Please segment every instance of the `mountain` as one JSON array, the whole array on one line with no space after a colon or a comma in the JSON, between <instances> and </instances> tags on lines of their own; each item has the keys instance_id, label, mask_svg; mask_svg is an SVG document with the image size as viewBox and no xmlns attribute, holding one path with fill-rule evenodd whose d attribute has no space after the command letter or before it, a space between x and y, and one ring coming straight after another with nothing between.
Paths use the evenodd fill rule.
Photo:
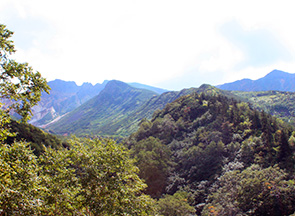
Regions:
<instances>
[{"instance_id":1,"label":"mountain","mask_svg":"<svg viewBox=\"0 0 295 216\"><path fill-rule=\"evenodd\" d=\"M275 215L291 215L295 210L294 202L295 198L294 167L295 139L292 127L264 112L260 112L250 107L248 103L238 101L218 93L211 88L212 92L198 94L194 92L188 95L183 96L168 104L161 110L156 112L151 120L144 119L141 123L139 129L128 138L125 143L130 149L140 171L139 176L144 179L148 186L146 193L155 198L165 197L185 191L189 194L189 202L196 210L196 215L250 215ZM205 90L209 86L202 86Z\"/></svg>"},{"instance_id":2,"label":"mountain","mask_svg":"<svg viewBox=\"0 0 295 216\"><path fill-rule=\"evenodd\" d=\"M180 91L172 91L166 92L160 95L152 97L149 101L146 102L143 106L138 109L133 117L134 118L140 119L144 118L151 119L153 115L156 110L162 110L167 104L172 102L178 98L187 95L194 93L203 93L218 94L222 94L232 98L238 98L238 96L229 92L221 90L217 88L207 84L203 84L198 88L194 88L184 89Z\"/></svg>"},{"instance_id":3,"label":"mountain","mask_svg":"<svg viewBox=\"0 0 295 216\"><path fill-rule=\"evenodd\" d=\"M84 83L79 87L75 82L71 81L56 80L50 81L49 80L48 84L51 88L50 94L42 94L41 100L37 106L33 107L33 116L30 122L32 124L41 127L45 127L49 122L56 121L62 117L62 116L78 107L90 99L99 94L100 91L104 89L109 80L105 80L102 84L97 84L93 85L90 83ZM146 89L160 94L167 91L163 89L151 86L138 83L131 83L128 84L136 88Z\"/></svg>"},{"instance_id":4,"label":"mountain","mask_svg":"<svg viewBox=\"0 0 295 216\"><path fill-rule=\"evenodd\" d=\"M192 89L185 89L181 91L174 91L166 92L160 95L154 95L141 106L136 108L130 113L123 118L112 125L113 130L111 131L105 131L108 132L104 135L117 135L125 137L136 131L138 128L138 126L142 120L142 119L146 118L148 119L152 118L153 113L157 110L161 110L166 104L171 102L183 95L185 95L189 94L194 91L193 87Z\"/></svg>"},{"instance_id":5,"label":"mountain","mask_svg":"<svg viewBox=\"0 0 295 216\"><path fill-rule=\"evenodd\" d=\"M51 124L46 128L51 131L60 134L69 134L73 133L78 134L93 134L97 135L106 133L111 134L116 133L116 128L112 127L119 121L123 119L152 97L158 94L148 90L135 88L123 82L114 80L108 82L103 90L96 96L62 118L58 121Z\"/></svg>"},{"instance_id":6,"label":"mountain","mask_svg":"<svg viewBox=\"0 0 295 216\"><path fill-rule=\"evenodd\" d=\"M127 83L133 87L138 88L150 90L155 92L159 94L161 94L168 91L169 90L167 90L160 88L155 87L143 84L132 82L134 83Z\"/></svg>"},{"instance_id":7,"label":"mountain","mask_svg":"<svg viewBox=\"0 0 295 216\"><path fill-rule=\"evenodd\" d=\"M105 86L107 82L101 84L97 84L93 86L91 83L84 83L79 87L75 82L71 81L55 80L53 81L49 81L48 84L51 88L50 94L43 93L40 101L37 106L33 107L32 112L33 112L33 116L29 123L37 126L41 126L46 124L52 121L73 110L79 106L99 93Z\"/></svg>"},{"instance_id":8,"label":"mountain","mask_svg":"<svg viewBox=\"0 0 295 216\"><path fill-rule=\"evenodd\" d=\"M295 74L293 74L278 70L274 70L268 74L264 77L256 80L246 79L239 80L231 83L227 83L222 85L218 85L217 87L224 90L243 91L270 91L268 90L286 91L295 92Z\"/></svg>"},{"instance_id":9,"label":"mountain","mask_svg":"<svg viewBox=\"0 0 295 216\"><path fill-rule=\"evenodd\" d=\"M199 88L184 89L180 91L170 91L158 95L154 92L147 90L135 88L125 83L118 81L109 81L105 88L94 98L68 114L59 120L47 126L46 129L57 134L69 134L73 133L81 135L82 134L91 134L123 136L125 137L136 131L141 120L145 118L151 119L155 111L163 109L167 103L170 103L182 96L197 92L210 93L214 94L221 93L229 96L230 97L238 97L233 94L226 91L221 90L209 85L203 85Z\"/></svg>"}]
</instances>

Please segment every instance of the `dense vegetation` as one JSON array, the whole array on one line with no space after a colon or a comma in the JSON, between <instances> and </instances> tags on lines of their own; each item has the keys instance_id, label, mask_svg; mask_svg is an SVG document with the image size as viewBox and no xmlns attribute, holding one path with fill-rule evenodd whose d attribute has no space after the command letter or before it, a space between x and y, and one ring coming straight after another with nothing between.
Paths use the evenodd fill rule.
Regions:
<instances>
[{"instance_id":1,"label":"dense vegetation","mask_svg":"<svg viewBox=\"0 0 295 216\"><path fill-rule=\"evenodd\" d=\"M28 64L21 64L9 59L9 55L14 52L13 42L9 40L12 34L4 25L0 25L1 97L11 101L5 108L0 111L0 215L159 215L170 216L209 215L295 215L295 183L294 179L295 169L295 133L292 126L262 111L252 108L250 104L237 101L236 96L204 84L198 89L188 89L180 92L168 93L153 97L151 91L142 91L125 85L117 81L110 83L113 87L98 96L101 100L92 99L88 105L74 111L74 118L68 119L73 128L79 129L80 123L99 124L96 119L104 120L106 111L115 115L106 122L111 126L126 122L135 110L148 116L142 119L138 130L125 140L123 145L109 139L72 138L63 144L57 138L26 124L33 106L40 100L42 91L48 92L49 88L46 82L37 71L35 74ZM152 110L164 106L163 110L157 109L149 121L150 112L141 106L146 102L146 97ZM14 112L20 115L22 123L12 121L9 114ZM97 110L97 103L106 103L105 110ZM115 128L102 125L101 130L109 131ZM83 121L79 122L78 117L84 113L88 113ZM97 130L92 131L87 131L99 134ZM140 119L131 119L131 123ZM126 100L125 94L129 95Z\"/></svg>"},{"instance_id":2,"label":"dense vegetation","mask_svg":"<svg viewBox=\"0 0 295 216\"><path fill-rule=\"evenodd\" d=\"M133 163L129 156L129 152L126 148L112 140L84 139L74 139L66 146L57 145L57 139L31 126L25 124L30 117L32 108L40 100L42 91L48 92L49 88L46 81L39 72L35 72L26 64L20 64L8 58L15 51L13 43L10 39L12 32L7 29L5 25L0 25L0 69L1 73L0 80L0 97L10 101L4 109L0 109L0 215L149 215L154 214L152 201L148 196L143 194L142 190L146 187L137 174L138 169ZM21 118L22 124L12 121L9 113L17 113ZM36 156L27 141L37 142L32 144L39 156ZM51 142L45 139L54 139Z\"/></svg>"},{"instance_id":3,"label":"dense vegetation","mask_svg":"<svg viewBox=\"0 0 295 216\"><path fill-rule=\"evenodd\" d=\"M294 152L294 136L292 127L269 115L251 108L247 103L237 101L218 94L200 94L195 93L182 97L169 104L161 111L156 112L151 120L143 120L138 131L130 136L126 143L132 150L140 171L139 176L145 179L148 186L146 192L155 198L159 198L166 194L174 194L180 191L190 193L193 198L189 205L194 206L199 214L206 215L278 215L289 215L295 211Z\"/></svg>"},{"instance_id":4,"label":"dense vegetation","mask_svg":"<svg viewBox=\"0 0 295 216\"><path fill-rule=\"evenodd\" d=\"M153 211L150 198L140 192L146 187L136 174L137 168L133 164L128 155L128 151L122 146L110 140L83 140L75 139L72 143L70 148L66 148L55 150L51 148L45 148L45 152L41 156L37 158L29 148L27 143L21 142L17 142L11 145L3 144L0 149L0 162L1 166L0 183L1 187L0 194L0 210L1 215L147 215L152 214Z\"/></svg>"},{"instance_id":5,"label":"dense vegetation","mask_svg":"<svg viewBox=\"0 0 295 216\"><path fill-rule=\"evenodd\" d=\"M32 125L25 123L21 123L14 120L11 120L10 125L9 123L10 129L10 131L13 135L6 137L8 138L4 141L8 144L12 144L16 141L20 141L25 140L25 141L30 143L30 147L34 152L34 154L39 155L44 151L44 146L49 147L56 149L62 146L67 147L68 143L65 141L63 142L58 138L54 135L47 133L46 133L40 129Z\"/></svg>"},{"instance_id":6,"label":"dense vegetation","mask_svg":"<svg viewBox=\"0 0 295 216\"><path fill-rule=\"evenodd\" d=\"M235 91L231 93L233 93L247 100L256 108L260 110L264 110L264 111L285 121L295 126L295 103L294 105L295 97L295 93L293 92L272 91L248 92L237 92Z\"/></svg>"}]
</instances>

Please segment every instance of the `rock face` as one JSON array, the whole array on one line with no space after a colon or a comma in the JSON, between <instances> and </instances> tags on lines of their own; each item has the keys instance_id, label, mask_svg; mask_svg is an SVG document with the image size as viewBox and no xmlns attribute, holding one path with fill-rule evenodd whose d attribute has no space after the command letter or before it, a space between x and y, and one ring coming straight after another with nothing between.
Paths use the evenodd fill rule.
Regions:
<instances>
[{"instance_id":1,"label":"rock face","mask_svg":"<svg viewBox=\"0 0 295 216\"><path fill-rule=\"evenodd\" d=\"M49 81L48 84L51 88L50 94L43 93L41 100L37 106L33 107L33 115L30 122L36 126L41 126L45 125L59 117L73 110L90 99L98 94L105 86L107 82L100 84L93 85L90 83L84 83L79 87L75 82L71 82L60 80Z\"/></svg>"},{"instance_id":2,"label":"rock face","mask_svg":"<svg viewBox=\"0 0 295 216\"><path fill-rule=\"evenodd\" d=\"M41 127L45 127L49 124L57 121L68 113L72 111L91 99L96 96L105 88L109 81L105 80L102 84L97 84L93 85L90 83L84 83L79 87L75 82L71 81L64 81L58 79L47 83L51 87L50 94L42 94L41 100L38 105L33 107L33 115L30 121L30 123L36 126ZM155 92L156 94L160 94L167 91L167 90L162 89L138 83L132 83L128 84L121 82L121 86L122 85L136 88L144 90L149 90ZM117 88L113 89L109 96L114 97L122 90L118 84ZM112 88L110 83L109 90ZM120 83L118 80L116 84Z\"/></svg>"},{"instance_id":3,"label":"rock face","mask_svg":"<svg viewBox=\"0 0 295 216\"><path fill-rule=\"evenodd\" d=\"M82 134L95 134L106 133L110 134L114 133L119 129L119 125L116 124L123 120L144 104L144 103L157 94L152 91L144 89L135 88L121 81L112 80L108 82L104 89L96 96L62 118L48 127L49 130L59 134L69 133Z\"/></svg>"}]
</instances>

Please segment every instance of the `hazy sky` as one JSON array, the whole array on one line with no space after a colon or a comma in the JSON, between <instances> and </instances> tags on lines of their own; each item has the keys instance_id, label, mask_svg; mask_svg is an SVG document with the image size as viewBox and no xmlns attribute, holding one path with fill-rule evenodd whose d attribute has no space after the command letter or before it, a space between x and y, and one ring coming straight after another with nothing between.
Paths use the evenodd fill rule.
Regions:
<instances>
[{"instance_id":1,"label":"hazy sky","mask_svg":"<svg viewBox=\"0 0 295 216\"><path fill-rule=\"evenodd\" d=\"M58 79L73 81L80 85L84 82L100 83L104 80L116 79L126 82L137 82L173 90L191 87L198 87L204 83L215 85L233 81L244 78L259 79L274 69L278 69L295 74L295 17L293 1L277 0L234 1L220 0L181 0L177 1L169 0L57 0L0 0L0 23L7 24L7 28L15 32L13 37L17 50L13 57L20 62L28 62L34 69L39 71L48 81Z\"/></svg>"}]
</instances>

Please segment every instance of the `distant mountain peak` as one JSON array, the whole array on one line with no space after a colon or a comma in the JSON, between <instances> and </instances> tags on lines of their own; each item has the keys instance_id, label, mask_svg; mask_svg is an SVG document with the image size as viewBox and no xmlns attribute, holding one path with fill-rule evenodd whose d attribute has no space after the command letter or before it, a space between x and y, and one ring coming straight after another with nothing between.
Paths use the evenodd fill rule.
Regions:
<instances>
[{"instance_id":1,"label":"distant mountain peak","mask_svg":"<svg viewBox=\"0 0 295 216\"><path fill-rule=\"evenodd\" d=\"M118 80L112 80L108 82L107 83L105 87L104 90L105 91L110 89L123 90L121 89L134 88L132 87L126 83L123 82Z\"/></svg>"},{"instance_id":2,"label":"distant mountain peak","mask_svg":"<svg viewBox=\"0 0 295 216\"><path fill-rule=\"evenodd\" d=\"M276 69L267 74L264 78L279 78L292 75L293 74L289 73L279 70Z\"/></svg>"},{"instance_id":3,"label":"distant mountain peak","mask_svg":"<svg viewBox=\"0 0 295 216\"><path fill-rule=\"evenodd\" d=\"M293 74L279 70L275 69L262 78L255 80L245 79L236 81L231 83L227 83L222 85L218 85L217 87L223 90L242 91L267 91L271 90L284 91L295 92L295 74Z\"/></svg>"},{"instance_id":4,"label":"distant mountain peak","mask_svg":"<svg viewBox=\"0 0 295 216\"><path fill-rule=\"evenodd\" d=\"M134 82L132 83L127 83L133 87L137 88L150 90L159 94L161 94L168 91L169 90L164 89L151 86L139 83Z\"/></svg>"},{"instance_id":5,"label":"distant mountain peak","mask_svg":"<svg viewBox=\"0 0 295 216\"><path fill-rule=\"evenodd\" d=\"M94 86L92 84L88 82L85 82L80 86L85 87L89 87L92 86L90 87Z\"/></svg>"}]
</instances>

